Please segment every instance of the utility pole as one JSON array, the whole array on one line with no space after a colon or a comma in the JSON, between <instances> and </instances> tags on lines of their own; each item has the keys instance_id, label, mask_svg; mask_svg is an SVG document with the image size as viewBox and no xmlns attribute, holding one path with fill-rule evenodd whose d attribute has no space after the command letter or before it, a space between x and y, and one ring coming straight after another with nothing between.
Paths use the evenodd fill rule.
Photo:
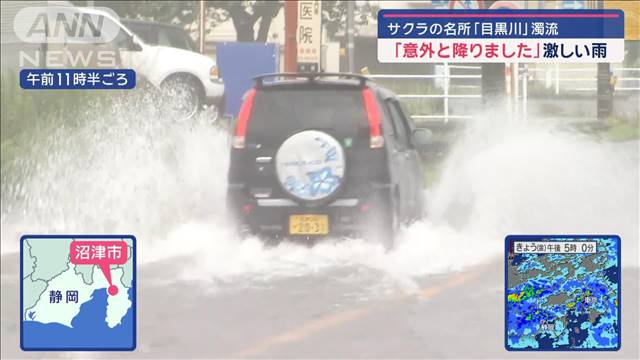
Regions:
<instances>
[{"instance_id":1,"label":"utility pole","mask_svg":"<svg viewBox=\"0 0 640 360\"><path fill-rule=\"evenodd\" d=\"M612 80L611 63L597 63L597 120L604 121L609 116L610 116L613 110L614 86ZM597 5L599 9L603 9L604 7L603 1L598 1Z\"/></svg>"},{"instance_id":2,"label":"utility pole","mask_svg":"<svg viewBox=\"0 0 640 360\"><path fill-rule=\"evenodd\" d=\"M285 13L285 27L284 72L297 72L297 45L296 40L297 22L298 12L297 14L298 0L285 1L284 7Z\"/></svg>"},{"instance_id":3,"label":"utility pole","mask_svg":"<svg viewBox=\"0 0 640 360\"><path fill-rule=\"evenodd\" d=\"M204 25L205 17L205 4L204 0L200 0L199 3L199 50L201 54L204 54L205 42L205 23Z\"/></svg>"},{"instance_id":4,"label":"utility pole","mask_svg":"<svg viewBox=\"0 0 640 360\"><path fill-rule=\"evenodd\" d=\"M346 42L348 61L348 72L352 73L355 71L354 58L354 9L355 5L353 1L347 1L347 13L346 36Z\"/></svg>"},{"instance_id":5,"label":"utility pole","mask_svg":"<svg viewBox=\"0 0 640 360\"><path fill-rule=\"evenodd\" d=\"M481 66L481 81L482 103L488 107L494 106L500 103L506 94L506 85L505 71L507 68L504 63L483 63ZM512 72L510 76L514 76Z\"/></svg>"}]
</instances>

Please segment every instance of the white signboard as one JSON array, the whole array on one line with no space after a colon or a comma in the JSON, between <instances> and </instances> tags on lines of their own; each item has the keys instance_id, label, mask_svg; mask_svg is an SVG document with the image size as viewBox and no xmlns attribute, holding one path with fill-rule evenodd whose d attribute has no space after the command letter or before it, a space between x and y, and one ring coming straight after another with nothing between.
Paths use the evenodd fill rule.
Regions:
<instances>
[{"instance_id":1,"label":"white signboard","mask_svg":"<svg viewBox=\"0 0 640 360\"><path fill-rule=\"evenodd\" d=\"M297 57L298 63L307 63L320 64L321 34L321 1L306 1L302 0L298 2L298 8L297 31L296 35L297 41Z\"/></svg>"}]
</instances>

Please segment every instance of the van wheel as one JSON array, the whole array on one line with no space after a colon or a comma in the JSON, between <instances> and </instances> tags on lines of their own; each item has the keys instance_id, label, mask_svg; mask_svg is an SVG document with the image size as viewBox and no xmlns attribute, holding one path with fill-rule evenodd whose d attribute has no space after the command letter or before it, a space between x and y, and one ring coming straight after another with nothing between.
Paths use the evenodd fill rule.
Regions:
<instances>
[{"instance_id":1,"label":"van wheel","mask_svg":"<svg viewBox=\"0 0 640 360\"><path fill-rule=\"evenodd\" d=\"M168 107L171 114L180 120L186 120L195 116L201 108L203 103L203 98L200 86L195 79L179 76L175 76L166 80L162 85L163 101Z\"/></svg>"}]
</instances>

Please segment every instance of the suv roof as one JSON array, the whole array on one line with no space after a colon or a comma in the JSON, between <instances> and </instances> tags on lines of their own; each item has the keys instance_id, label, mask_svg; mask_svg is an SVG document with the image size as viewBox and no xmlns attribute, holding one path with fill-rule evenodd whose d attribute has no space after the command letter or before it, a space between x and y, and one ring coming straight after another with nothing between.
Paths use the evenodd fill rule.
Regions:
<instances>
[{"instance_id":1,"label":"suv roof","mask_svg":"<svg viewBox=\"0 0 640 360\"><path fill-rule=\"evenodd\" d=\"M381 99L386 100L396 96L393 92L381 86L367 76L353 73L269 73L256 76L253 79L257 82L255 87L258 91L267 88L288 88L305 87L309 85L317 86L318 88L327 87L356 87L361 89L367 87L377 92ZM264 81L268 78L280 79L282 80Z\"/></svg>"},{"instance_id":2,"label":"suv roof","mask_svg":"<svg viewBox=\"0 0 640 360\"><path fill-rule=\"evenodd\" d=\"M370 85L371 79L363 75L348 73L270 73L260 75L253 78L256 82L256 88L278 86L296 84L339 85L363 87L367 85ZM265 80L273 77L274 81L265 81Z\"/></svg>"}]
</instances>

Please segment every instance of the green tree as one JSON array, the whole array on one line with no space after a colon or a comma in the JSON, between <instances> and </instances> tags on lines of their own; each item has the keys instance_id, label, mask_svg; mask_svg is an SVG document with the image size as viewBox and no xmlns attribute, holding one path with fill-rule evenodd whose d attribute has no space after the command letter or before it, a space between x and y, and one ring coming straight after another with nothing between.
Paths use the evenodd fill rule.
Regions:
<instances>
[{"instance_id":1,"label":"green tree","mask_svg":"<svg viewBox=\"0 0 640 360\"><path fill-rule=\"evenodd\" d=\"M231 19L235 27L238 41L249 41L266 42L270 25L273 19L283 7L283 3L278 1L256 0L252 1L205 1L205 19L210 30L218 24L227 20ZM199 1L156 1L144 0L142 1L96 1L94 6L102 6L111 8L121 17L148 20L187 26L199 22ZM254 30L254 25L260 21L257 31Z\"/></svg>"},{"instance_id":2,"label":"green tree","mask_svg":"<svg viewBox=\"0 0 640 360\"><path fill-rule=\"evenodd\" d=\"M334 38L337 33L346 31L347 15L347 1L335 0L322 0L322 22L325 27L328 38ZM358 26L367 25L371 21L376 19L378 7L370 4L367 0L367 2L356 5L354 11L354 24Z\"/></svg>"},{"instance_id":3,"label":"green tree","mask_svg":"<svg viewBox=\"0 0 640 360\"><path fill-rule=\"evenodd\" d=\"M205 6L207 25L210 30L220 23L232 19L237 35L237 41L249 41L266 42L270 26L274 17L276 17L283 7L284 1L252 0L254 1L206 1ZM111 8L121 17L148 20L176 24L186 27L199 22L199 1L154 1L150 0L134 1L112 1L95 1L95 6L102 6ZM347 1L335 0L322 0L322 20L329 38L334 38L337 33L346 31ZM366 2L356 5L355 10L355 17L354 21L356 25L365 25L374 20L377 12L377 7ZM254 30L255 24L260 21L257 31Z\"/></svg>"}]
</instances>

